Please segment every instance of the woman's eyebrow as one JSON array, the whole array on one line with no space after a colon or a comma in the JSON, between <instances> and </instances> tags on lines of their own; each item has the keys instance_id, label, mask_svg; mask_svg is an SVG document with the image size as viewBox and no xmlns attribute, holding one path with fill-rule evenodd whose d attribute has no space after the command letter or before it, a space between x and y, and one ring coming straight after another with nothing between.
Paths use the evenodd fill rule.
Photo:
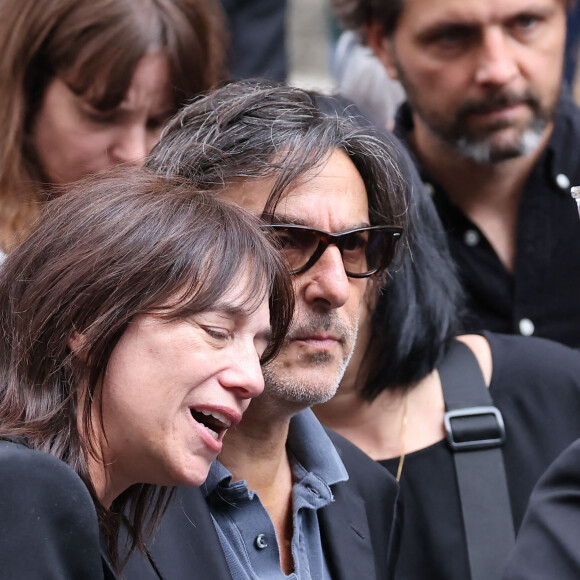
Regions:
<instances>
[{"instance_id":1,"label":"woman's eyebrow","mask_svg":"<svg viewBox=\"0 0 580 580\"><path fill-rule=\"evenodd\" d=\"M251 307L245 304L225 303L218 303L207 311L212 312L219 316L230 318L245 318L252 314L255 310L255 306L253 304Z\"/></svg>"}]
</instances>

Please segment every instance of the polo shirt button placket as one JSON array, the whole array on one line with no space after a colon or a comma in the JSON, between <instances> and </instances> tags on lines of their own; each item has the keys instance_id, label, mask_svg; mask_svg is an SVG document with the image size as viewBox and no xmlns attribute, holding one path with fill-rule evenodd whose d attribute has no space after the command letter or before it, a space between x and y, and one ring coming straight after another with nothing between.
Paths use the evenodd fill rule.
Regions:
<instances>
[{"instance_id":1,"label":"polo shirt button placket","mask_svg":"<svg viewBox=\"0 0 580 580\"><path fill-rule=\"evenodd\" d=\"M261 550L267 548L268 544L267 536L264 534L259 534L255 539L255 547Z\"/></svg>"}]
</instances>

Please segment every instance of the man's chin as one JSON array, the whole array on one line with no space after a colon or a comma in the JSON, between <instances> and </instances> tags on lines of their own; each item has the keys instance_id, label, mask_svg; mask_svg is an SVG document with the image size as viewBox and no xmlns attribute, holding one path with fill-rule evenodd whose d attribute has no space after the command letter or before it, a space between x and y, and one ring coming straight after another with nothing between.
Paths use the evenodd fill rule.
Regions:
<instances>
[{"instance_id":1,"label":"man's chin","mask_svg":"<svg viewBox=\"0 0 580 580\"><path fill-rule=\"evenodd\" d=\"M330 346L323 341L291 340L284 347L279 355L263 367L265 383L265 396L270 400L275 399L282 405L294 410L308 407L328 401L336 392L353 352L353 348L356 341L356 325L347 327L343 323L341 331L336 335L347 336L346 340L332 340Z\"/></svg>"},{"instance_id":2,"label":"man's chin","mask_svg":"<svg viewBox=\"0 0 580 580\"><path fill-rule=\"evenodd\" d=\"M332 398L336 392L344 371L341 364L338 369L335 361L333 364L319 365L313 367L293 369L276 367L276 365L268 365L264 369L265 386L264 397L304 408L325 402Z\"/></svg>"},{"instance_id":3,"label":"man's chin","mask_svg":"<svg viewBox=\"0 0 580 580\"><path fill-rule=\"evenodd\" d=\"M472 160L479 164L493 164L532 154L541 145L545 126L526 129L522 132L518 132L514 129L498 131L497 133L479 139L462 137L453 143L453 147L461 157Z\"/></svg>"}]
</instances>

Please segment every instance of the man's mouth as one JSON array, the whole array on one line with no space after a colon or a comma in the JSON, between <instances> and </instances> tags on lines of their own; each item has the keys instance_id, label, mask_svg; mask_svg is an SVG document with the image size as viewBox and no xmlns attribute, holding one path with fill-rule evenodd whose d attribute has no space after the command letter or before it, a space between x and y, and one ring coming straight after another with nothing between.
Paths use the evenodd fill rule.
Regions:
<instances>
[{"instance_id":1,"label":"man's mouth","mask_svg":"<svg viewBox=\"0 0 580 580\"><path fill-rule=\"evenodd\" d=\"M344 348L351 343L351 338L357 335L349 321L340 318L335 310L326 313L308 312L301 315L300 319L293 326L287 336L286 341L287 346L295 345L300 351L301 355L311 353L315 355L325 353L329 355L333 353L337 354L337 349Z\"/></svg>"},{"instance_id":2,"label":"man's mouth","mask_svg":"<svg viewBox=\"0 0 580 580\"><path fill-rule=\"evenodd\" d=\"M482 99L465 103L461 109L458 116L464 119L471 115L480 116L487 116L491 117L509 113L521 107L528 107L533 111L539 110L539 104L536 98L529 94L515 94L511 92L501 94L497 94L486 99Z\"/></svg>"},{"instance_id":3,"label":"man's mouth","mask_svg":"<svg viewBox=\"0 0 580 580\"><path fill-rule=\"evenodd\" d=\"M215 440L219 440L232 425L232 421L225 416L224 414L214 410L205 410L207 409L198 410L194 408L190 408L190 412L194 420L206 428Z\"/></svg>"},{"instance_id":4,"label":"man's mouth","mask_svg":"<svg viewBox=\"0 0 580 580\"><path fill-rule=\"evenodd\" d=\"M333 334L331 334L324 332L318 333L297 335L291 338L292 340L306 343L317 347L324 348L328 348L333 346L338 343L343 343L342 339Z\"/></svg>"},{"instance_id":5,"label":"man's mouth","mask_svg":"<svg viewBox=\"0 0 580 580\"><path fill-rule=\"evenodd\" d=\"M482 106L478 108L473 111L474 114L489 115L506 111L512 110L527 104L524 102L506 102L504 103L499 103L492 105Z\"/></svg>"},{"instance_id":6,"label":"man's mouth","mask_svg":"<svg viewBox=\"0 0 580 580\"><path fill-rule=\"evenodd\" d=\"M493 123L499 125L495 128L500 129L512 126L515 120L514 115L525 105L521 104L509 105L503 107L489 108L473 113L472 116L476 119L482 119L489 123Z\"/></svg>"}]
</instances>

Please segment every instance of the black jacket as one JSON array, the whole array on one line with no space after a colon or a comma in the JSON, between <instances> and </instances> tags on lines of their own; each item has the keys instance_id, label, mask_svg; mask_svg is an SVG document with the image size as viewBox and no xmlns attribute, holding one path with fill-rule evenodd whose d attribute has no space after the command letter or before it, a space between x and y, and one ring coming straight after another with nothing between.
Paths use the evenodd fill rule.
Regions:
<instances>
[{"instance_id":1,"label":"black jacket","mask_svg":"<svg viewBox=\"0 0 580 580\"><path fill-rule=\"evenodd\" d=\"M44 452L32 450L22 445L7 441L0 441L0 577L8 579L79 580L99 580L114 577L106 561L102 558L97 517L93 501L85 485L75 472L60 460Z\"/></svg>"},{"instance_id":2,"label":"black jacket","mask_svg":"<svg viewBox=\"0 0 580 580\"><path fill-rule=\"evenodd\" d=\"M341 457L349 474L349 480L332 486L335 501L318 511L324 551L333 580L382 580L392 578L398 547L400 520L398 500L398 486L393 477L382 467L345 439L327 430ZM231 578L204 496L198 488L179 488L166 513L154 540L150 545L150 557L157 570L139 554L133 555L124 571L124 580L145 580L161 578L165 580L226 579Z\"/></svg>"},{"instance_id":3,"label":"black jacket","mask_svg":"<svg viewBox=\"0 0 580 580\"><path fill-rule=\"evenodd\" d=\"M530 503L517 538L516 545L505 571L504 580L577 580L580 576L580 545L578 541L580 534L580 441L579 439L559 456L539 481L530 499Z\"/></svg>"}]
</instances>

